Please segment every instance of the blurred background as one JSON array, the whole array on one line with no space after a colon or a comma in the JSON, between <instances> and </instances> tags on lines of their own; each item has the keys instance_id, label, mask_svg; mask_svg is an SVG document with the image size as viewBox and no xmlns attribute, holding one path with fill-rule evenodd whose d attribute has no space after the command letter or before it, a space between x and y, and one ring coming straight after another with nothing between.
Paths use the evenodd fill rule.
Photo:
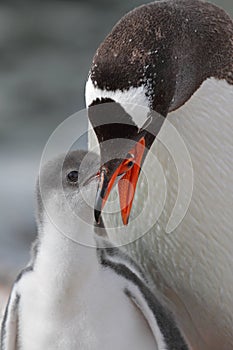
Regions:
<instances>
[{"instance_id":1,"label":"blurred background","mask_svg":"<svg viewBox=\"0 0 233 350\"><path fill-rule=\"evenodd\" d=\"M35 237L36 231L34 219L34 190L41 154L46 142L53 131L65 118L84 107L84 88L87 75L95 50L117 21L128 11L139 5L151 1L137 0L75 0L20 1L2 0L0 4L0 310L6 299L10 287L17 274L27 262L29 258L30 245ZM211 0L224 8L229 14L233 15L233 5L232 0ZM80 145L86 148L86 141L84 137Z\"/></svg>"}]
</instances>

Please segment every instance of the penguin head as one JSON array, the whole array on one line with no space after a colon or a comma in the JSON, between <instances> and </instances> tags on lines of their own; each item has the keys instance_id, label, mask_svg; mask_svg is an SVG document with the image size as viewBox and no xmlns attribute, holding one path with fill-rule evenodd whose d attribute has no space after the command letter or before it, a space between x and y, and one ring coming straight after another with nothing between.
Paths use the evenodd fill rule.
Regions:
<instances>
[{"instance_id":1,"label":"penguin head","mask_svg":"<svg viewBox=\"0 0 233 350\"><path fill-rule=\"evenodd\" d=\"M80 150L70 152L66 155L61 155L50 161L41 168L37 184L37 222L39 227L43 227L45 223L49 221L58 228L61 232L77 231L77 227L80 226L80 220L90 224L94 222L93 211L93 204L95 201L95 195L97 188L97 183L99 164L99 159L97 155L91 152Z\"/></svg>"},{"instance_id":2,"label":"penguin head","mask_svg":"<svg viewBox=\"0 0 233 350\"><path fill-rule=\"evenodd\" d=\"M122 185L123 191L119 193L123 223L127 225L129 217L138 176L146 155L145 150L149 149L160 129L161 123L152 118L151 128L152 134L143 129L147 119L147 110L155 112L164 117L169 113L182 107L195 93L206 79L213 78L220 80L225 79L229 84L233 85L233 66L232 62L233 48L233 30L232 19L220 8L207 2L196 0L183 0L177 1L170 0L166 1L156 1L139 7L129 12L118 22L100 45L94 55L86 87L86 104L88 108L88 116L95 132L100 146L101 162L101 168L100 187L97 194L96 211L96 221L100 217L102 209L116 177L127 169L127 165L131 164L125 179L129 185L127 191ZM129 108L129 104L143 108ZM110 143L105 143L112 138L117 141ZM128 140L132 140L135 144L128 145ZM207 108L203 102L203 109ZM108 104L112 108L105 108ZM136 165L132 166L132 160ZM117 142L120 138L121 143Z\"/></svg>"}]
</instances>

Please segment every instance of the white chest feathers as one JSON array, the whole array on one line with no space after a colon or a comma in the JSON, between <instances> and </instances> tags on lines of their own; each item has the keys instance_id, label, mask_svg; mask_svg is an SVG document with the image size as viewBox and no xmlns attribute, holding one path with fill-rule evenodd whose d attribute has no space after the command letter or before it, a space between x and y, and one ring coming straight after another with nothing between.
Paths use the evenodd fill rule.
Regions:
<instances>
[{"instance_id":1,"label":"white chest feathers","mask_svg":"<svg viewBox=\"0 0 233 350\"><path fill-rule=\"evenodd\" d=\"M233 298L233 261L232 257L233 245L233 217L232 213L233 203L233 183L232 179L233 169L232 155L233 151L233 122L232 113L233 87L223 81L218 81L211 79L204 82L202 86L184 106L169 115L168 120L174 127L184 142L191 159L193 170L192 195L190 204L188 208L183 208L183 202L177 203L175 212L171 213L175 206L179 191L183 192L183 198L190 193L190 185L189 178L191 174L182 162L181 158L177 165L174 156L179 160L179 154L174 153L176 149L176 139L171 139L169 128L165 123L158 138L160 142L155 142L151 150L151 154L147 157L143 170L145 176L141 176L133 206L132 217L138 217L129 224L128 229L131 235L145 232L145 226L150 225L142 239L126 247L129 252L140 262L165 294L169 297L194 348L217 350L221 348L229 349L233 347ZM170 234L166 233L166 226L172 214L178 223L183 214L182 221ZM120 215L105 216L106 225L117 227L121 224ZM112 239L119 239L119 229L111 230ZM94 143L94 135L90 134L90 145ZM148 211L141 211L147 205Z\"/></svg>"},{"instance_id":2,"label":"white chest feathers","mask_svg":"<svg viewBox=\"0 0 233 350\"><path fill-rule=\"evenodd\" d=\"M19 309L19 337L18 341L22 350L60 349L81 350L94 350L101 349L106 350L131 349L157 349L156 342L145 318L123 291L127 285L118 275L107 269L100 268L97 258L95 248L78 245L64 237L57 232L50 230L43 239L43 248L39 251L33 271L24 275L20 281L17 289L20 296Z\"/></svg>"}]
</instances>

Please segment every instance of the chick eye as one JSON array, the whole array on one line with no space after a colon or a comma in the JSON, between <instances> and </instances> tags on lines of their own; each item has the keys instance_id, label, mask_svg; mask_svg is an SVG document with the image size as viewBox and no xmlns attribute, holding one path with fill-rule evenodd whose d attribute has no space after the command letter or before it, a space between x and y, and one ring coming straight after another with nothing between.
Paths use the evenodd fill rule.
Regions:
<instances>
[{"instance_id":1,"label":"chick eye","mask_svg":"<svg viewBox=\"0 0 233 350\"><path fill-rule=\"evenodd\" d=\"M72 172L68 173L67 178L68 181L72 183L74 183L78 182L78 171L70 171Z\"/></svg>"}]
</instances>

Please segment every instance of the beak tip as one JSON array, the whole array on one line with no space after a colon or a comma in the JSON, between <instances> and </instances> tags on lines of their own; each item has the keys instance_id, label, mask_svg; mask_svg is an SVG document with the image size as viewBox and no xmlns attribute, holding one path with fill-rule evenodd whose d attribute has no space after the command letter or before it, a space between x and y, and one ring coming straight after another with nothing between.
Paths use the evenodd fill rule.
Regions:
<instances>
[{"instance_id":1,"label":"beak tip","mask_svg":"<svg viewBox=\"0 0 233 350\"><path fill-rule=\"evenodd\" d=\"M99 224L100 222L101 211L100 211L96 209L94 211L94 215L96 223Z\"/></svg>"},{"instance_id":2,"label":"beak tip","mask_svg":"<svg viewBox=\"0 0 233 350\"><path fill-rule=\"evenodd\" d=\"M127 226L129 221L129 217L126 217L122 218L122 219L124 226Z\"/></svg>"}]
</instances>

